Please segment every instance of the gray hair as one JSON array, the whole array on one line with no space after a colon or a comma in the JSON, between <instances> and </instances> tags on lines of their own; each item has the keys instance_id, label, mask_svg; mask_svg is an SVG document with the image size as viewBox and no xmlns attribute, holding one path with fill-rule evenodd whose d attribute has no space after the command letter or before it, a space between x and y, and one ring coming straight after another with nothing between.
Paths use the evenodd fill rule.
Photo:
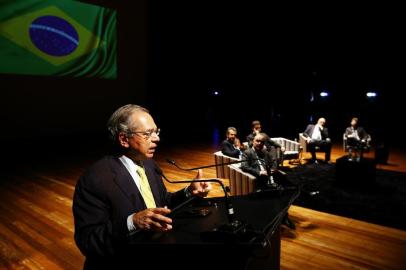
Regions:
<instances>
[{"instance_id":1,"label":"gray hair","mask_svg":"<svg viewBox=\"0 0 406 270\"><path fill-rule=\"evenodd\" d=\"M228 127L227 130L226 135L228 135L230 131L233 131L237 133L237 129L234 127Z\"/></svg>"},{"instance_id":2,"label":"gray hair","mask_svg":"<svg viewBox=\"0 0 406 270\"><path fill-rule=\"evenodd\" d=\"M257 134L254 138L255 140L255 137L259 136L263 137L265 141L269 140L269 136L265 133L261 132Z\"/></svg>"},{"instance_id":3,"label":"gray hair","mask_svg":"<svg viewBox=\"0 0 406 270\"><path fill-rule=\"evenodd\" d=\"M131 120L131 116L137 111L149 113L147 109L142 107L138 105L131 104L127 104L119 108L112 114L107 123L107 127L110 134L110 136L113 141L117 141L119 133L123 132L127 134L131 132L131 129L135 129L137 128Z\"/></svg>"}]
</instances>

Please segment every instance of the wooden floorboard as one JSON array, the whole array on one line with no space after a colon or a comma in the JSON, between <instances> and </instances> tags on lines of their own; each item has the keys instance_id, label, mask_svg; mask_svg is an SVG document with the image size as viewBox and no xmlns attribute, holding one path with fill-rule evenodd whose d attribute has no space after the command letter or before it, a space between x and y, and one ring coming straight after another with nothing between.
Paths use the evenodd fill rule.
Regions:
<instances>
[{"instance_id":1,"label":"wooden floorboard","mask_svg":"<svg viewBox=\"0 0 406 270\"><path fill-rule=\"evenodd\" d=\"M0 180L0 269L81 269L84 259L74 243L73 236L73 219L71 209L74 186L79 176L96 158L78 157L66 162L52 161L48 167L46 161L37 163L43 165L2 174ZM289 211L290 218L297 224L297 229L293 231L283 227L282 241L281 269L406 269L406 231L399 230L299 207L293 205ZM215 146L208 144L199 145L179 145L170 148L160 149L157 154L156 159L167 177L172 180L181 180L194 178L196 172L181 171L166 161L167 157L173 159L182 167L193 167L215 163L213 153L217 150ZM406 154L401 150L391 149L388 165L377 165L381 169L406 172ZM333 162L344 153L338 144L333 148L332 157ZM219 185L214 185L210 196L216 197L224 195ZM212 178L216 176L215 168L203 169L205 178ZM169 191L175 191L186 185L165 183ZM310 153L304 153L304 159L310 158ZM228 186L228 180L224 178L224 184ZM366 156L374 156L373 151ZM323 154L318 154L318 158L323 158Z\"/></svg>"}]
</instances>

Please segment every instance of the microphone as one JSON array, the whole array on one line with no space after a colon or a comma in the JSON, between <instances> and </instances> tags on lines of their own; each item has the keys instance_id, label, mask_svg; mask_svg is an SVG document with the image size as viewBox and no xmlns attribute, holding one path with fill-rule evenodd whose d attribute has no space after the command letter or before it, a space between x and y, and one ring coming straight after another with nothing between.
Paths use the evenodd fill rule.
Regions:
<instances>
[{"instance_id":1,"label":"microphone","mask_svg":"<svg viewBox=\"0 0 406 270\"><path fill-rule=\"evenodd\" d=\"M260 244L260 246L264 248L268 246L268 249L271 245L265 234L261 231L255 230L250 226L244 222L238 221L234 215L234 210L223 183L218 179L204 179L182 180L176 181L170 180L165 176L161 170L156 170L167 182L172 183L182 183L205 182L214 182L220 184L225 194L224 199L226 207L226 212L228 219L228 223L224 223L215 228L210 231L204 231L199 234L202 240L207 242L224 243L234 243L238 242L247 243L255 243ZM172 209L172 213L183 206L196 197L192 197L184 202ZM207 215L207 210L204 214L204 216Z\"/></svg>"},{"instance_id":2,"label":"microphone","mask_svg":"<svg viewBox=\"0 0 406 270\"><path fill-rule=\"evenodd\" d=\"M234 209L224 185L219 179L200 179L173 181L166 178L161 170L159 173L164 179L170 183L182 183L205 182L214 182L220 185L224 193L224 200L226 207L226 214L228 219L228 223L222 224L210 231L201 232L201 237L203 241L214 242L229 243L244 242L242 243L255 242L260 243L262 247L270 246L270 244L263 232L255 230L245 222L239 221L235 216ZM185 168L178 166L174 160L166 159L167 162L181 170L188 171L212 167L220 166L228 164L238 163L250 160L259 160L259 157L254 159L248 159L203 166L192 168ZM179 208L190 201L190 200L176 207Z\"/></svg>"},{"instance_id":3,"label":"microphone","mask_svg":"<svg viewBox=\"0 0 406 270\"><path fill-rule=\"evenodd\" d=\"M230 200L226 189L223 183L218 179L203 179L181 180L178 181L170 180L164 175L162 171L157 171L167 182L172 183L184 183L205 182L212 182L217 183L221 186L225 196L224 198L226 206L227 214L228 221L230 226L226 229L233 231L238 231L242 225L242 222L238 221L235 217L234 214L234 210ZM172 209L173 212L180 208L191 201L195 197L192 197L188 200L187 200L179 205Z\"/></svg>"},{"instance_id":4,"label":"microphone","mask_svg":"<svg viewBox=\"0 0 406 270\"><path fill-rule=\"evenodd\" d=\"M166 161L170 164L176 167L181 170L186 171L190 171L207 168L215 167L220 166L233 164L245 162L245 161L260 160L258 159L251 159L239 160L227 162L222 163L218 164L207 165L198 167L190 168L184 168L178 165L174 160L167 158Z\"/></svg>"}]
</instances>

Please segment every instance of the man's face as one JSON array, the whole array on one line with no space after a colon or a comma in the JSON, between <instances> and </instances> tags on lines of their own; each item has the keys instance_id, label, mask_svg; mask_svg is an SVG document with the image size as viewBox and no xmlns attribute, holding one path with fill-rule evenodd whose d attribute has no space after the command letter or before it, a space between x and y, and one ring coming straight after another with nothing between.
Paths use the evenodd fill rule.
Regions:
<instances>
[{"instance_id":1,"label":"man's face","mask_svg":"<svg viewBox=\"0 0 406 270\"><path fill-rule=\"evenodd\" d=\"M355 127L357 125L357 121L353 119L351 122L351 126Z\"/></svg>"},{"instance_id":2,"label":"man's face","mask_svg":"<svg viewBox=\"0 0 406 270\"><path fill-rule=\"evenodd\" d=\"M318 124L321 126L324 126L326 122L327 121L323 118L321 118L318 120Z\"/></svg>"},{"instance_id":3,"label":"man's face","mask_svg":"<svg viewBox=\"0 0 406 270\"><path fill-rule=\"evenodd\" d=\"M254 139L253 144L254 149L258 151L262 150L264 146L265 140L264 136L260 135L256 135Z\"/></svg>"},{"instance_id":4,"label":"man's face","mask_svg":"<svg viewBox=\"0 0 406 270\"><path fill-rule=\"evenodd\" d=\"M120 137L121 144L125 147L129 149L129 155L133 155L137 159L141 160L148 159L152 158L155 152L157 145L160 140L159 136L155 132L157 131L157 127L151 115L145 112L135 112L131 117L132 122L133 126L138 128L131 130L132 134L128 135L125 135L125 141L123 145L122 137ZM150 136L146 133L153 131Z\"/></svg>"},{"instance_id":5,"label":"man's face","mask_svg":"<svg viewBox=\"0 0 406 270\"><path fill-rule=\"evenodd\" d=\"M262 127L260 126L262 125L258 124L256 125L255 125L253 130L256 134L257 133L261 132Z\"/></svg>"},{"instance_id":6,"label":"man's face","mask_svg":"<svg viewBox=\"0 0 406 270\"><path fill-rule=\"evenodd\" d=\"M235 131L231 130L229 130L227 134L227 138L230 142L234 142L237 134Z\"/></svg>"}]
</instances>

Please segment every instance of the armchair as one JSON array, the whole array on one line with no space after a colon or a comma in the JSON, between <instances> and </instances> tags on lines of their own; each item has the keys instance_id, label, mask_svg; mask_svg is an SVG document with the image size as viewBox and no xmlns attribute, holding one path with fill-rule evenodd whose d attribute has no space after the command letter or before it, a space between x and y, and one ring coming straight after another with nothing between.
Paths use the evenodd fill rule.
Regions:
<instances>
[{"instance_id":1,"label":"armchair","mask_svg":"<svg viewBox=\"0 0 406 270\"><path fill-rule=\"evenodd\" d=\"M222 178L229 179L230 194L233 196L238 195L243 195L251 193L255 190L255 180L256 178L252 175L248 173L244 172L240 169L240 162L235 164L216 166L216 172L217 178ZM238 161L239 159L231 157L225 155L220 151L214 152L215 163L216 165L234 161Z\"/></svg>"},{"instance_id":2,"label":"armchair","mask_svg":"<svg viewBox=\"0 0 406 270\"><path fill-rule=\"evenodd\" d=\"M283 147L284 149L285 147L285 151L281 153L281 156L279 160L280 164L279 165L283 166L284 159L285 160L289 160L290 163L292 159L293 160L297 161L300 165L301 161L302 148L300 144L300 143L295 141L280 137L275 137L277 138L272 138L270 139L274 141Z\"/></svg>"},{"instance_id":3,"label":"armchair","mask_svg":"<svg viewBox=\"0 0 406 270\"><path fill-rule=\"evenodd\" d=\"M230 164L232 165L228 165L230 173L230 193L232 196L241 195L246 195L254 192L255 191L256 183L256 177L248 173L241 170L239 166L235 166L238 164Z\"/></svg>"},{"instance_id":4,"label":"armchair","mask_svg":"<svg viewBox=\"0 0 406 270\"><path fill-rule=\"evenodd\" d=\"M304 133L299 133L299 142L301 149L302 147L302 152L310 152L307 141L306 137L302 134ZM323 152L325 151L318 146L313 147L315 148L315 152Z\"/></svg>"},{"instance_id":5,"label":"armchair","mask_svg":"<svg viewBox=\"0 0 406 270\"><path fill-rule=\"evenodd\" d=\"M358 160L362 158L363 157L363 153L367 153L370 151L371 147L371 138L370 134L367 134L365 142L361 142L349 143L349 139L345 132L343 135L343 148L344 152L348 152L349 153L349 157L350 161L353 157L354 158Z\"/></svg>"},{"instance_id":6,"label":"armchair","mask_svg":"<svg viewBox=\"0 0 406 270\"><path fill-rule=\"evenodd\" d=\"M220 151L218 151L214 153L215 165L231 162L234 161L238 161L239 159L231 157L225 155ZM217 178L224 178L229 179L230 177L230 168L227 166L229 165L223 165L219 166L216 166L216 172ZM241 164L237 163L236 166L238 166Z\"/></svg>"},{"instance_id":7,"label":"armchair","mask_svg":"<svg viewBox=\"0 0 406 270\"><path fill-rule=\"evenodd\" d=\"M309 152L307 148L307 142L306 137L302 134L304 133L299 133L299 143L301 147L303 152Z\"/></svg>"},{"instance_id":8,"label":"armchair","mask_svg":"<svg viewBox=\"0 0 406 270\"><path fill-rule=\"evenodd\" d=\"M230 170L230 192L232 196L241 195L245 195L250 194L256 192L257 188L257 181L255 176L249 173L242 171L242 169L234 164L230 164L232 165L228 165ZM273 173L278 182L283 182L286 177L286 172L278 170Z\"/></svg>"}]
</instances>

